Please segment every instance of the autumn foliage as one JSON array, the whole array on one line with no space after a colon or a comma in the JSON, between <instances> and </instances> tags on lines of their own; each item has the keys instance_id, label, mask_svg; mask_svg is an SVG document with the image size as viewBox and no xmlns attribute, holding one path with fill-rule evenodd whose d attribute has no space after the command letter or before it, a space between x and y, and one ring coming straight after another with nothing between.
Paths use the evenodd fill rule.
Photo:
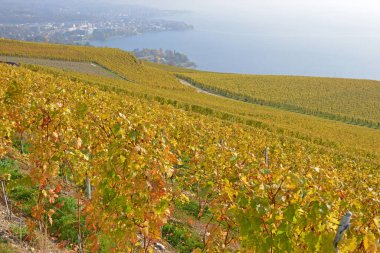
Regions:
<instances>
[{"instance_id":1,"label":"autumn foliage","mask_svg":"<svg viewBox=\"0 0 380 253\"><path fill-rule=\"evenodd\" d=\"M85 220L84 248L95 253L102 247L100 239L106 237L112 239L112 252L132 252L136 250L151 250L154 242L161 238L161 229L171 215L174 201L193 199L199 202L203 211L207 208L211 214L205 236L204 252L239 250L249 252L331 252L337 220L348 210L355 214L346 240L341 243L341 252L367 251L375 253L379 236L379 166L364 160L350 158L297 140L282 138L265 131L238 124L229 123L151 102L111 92L101 91L95 87L72 81L67 78L34 72L26 69L0 65L0 157L5 156L15 136L22 136L30 147L27 156L31 166L30 174L39 191L39 196L32 213L34 223L47 227L54 222L55 201L62 193L64 187L70 186L70 193L76 197L80 206L80 214ZM88 176L91 180L93 194L90 200L86 199L83 186ZM269 147L269 164L264 163L263 150Z\"/></svg>"}]
</instances>

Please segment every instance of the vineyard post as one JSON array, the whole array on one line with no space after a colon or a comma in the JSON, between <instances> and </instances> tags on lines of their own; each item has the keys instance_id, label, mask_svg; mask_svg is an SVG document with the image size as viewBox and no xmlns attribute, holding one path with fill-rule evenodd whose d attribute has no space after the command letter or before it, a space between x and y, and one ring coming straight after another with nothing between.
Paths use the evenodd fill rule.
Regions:
<instances>
[{"instance_id":1,"label":"vineyard post","mask_svg":"<svg viewBox=\"0 0 380 253\"><path fill-rule=\"evenodd\" d=\"M4 200L6 207L9 220L11 220L11 212L9 207L7 195L6 193L4 180L1 180L2 191Z\"/></svg>"},{"instance_id":2,"label":"vineyard post","mask_svg":"<svg viewBox=\"0 0 380 253\"><path fill-rule=\"evenodd\" d=\"M265 162L265 164L268 168L269 163L268 152L268 147L265 147L264 152Z\"/></svg>"},{"instance_id":3,"label":"vineyard post","mask_svg":"<svg viewBox=\"0 0 380 253\"><path fill-rule=\"evenodd\" d=\"M22 242L22 222L21 224L22 221L20 217L19 219L19 232L20 242Z\"/></svg>"},{"instance_id":4,"label":"vineyard post","mask_svg":"<svg viewBox=\"0 0 380 253\"><path fill-rule=\"evenodd\" d=\"M91 200L92 196L92 194L91 183L90 178L87 174L86 179L87 196L88 200Z\"/></svg>"},{"instance_id":5,"label":"vineyard post","mask_svg":"<svg viewBox=\"0 0 380 253\"><path fill-rule=\"evenodd\" d=\"M80 222L81 224L80 211L80 194L78 193L77 207L78 209L77 213L78 223L78 245L79 253L83 253L82 247L81 232L81 226Z\"/></svg>"},{"instance_id":6,"label":"vineyard post","mask_svg":"<svg viewBox=\"0 0 380 253\"><path fill-rule=\"evenodd\" d=\"M20 142L21 150L21 154L25 154L24 149L23 134L22 132L21 134Z\"/></svg>"},{"instance_id":7,"label":"vineyard post","mask_svg":"<svg viewBox=\"0 0 380 253\"><path fill-rule=\"evenodd\" d=\"M339 252L338 244L343 237L345 232L349 229L350 225L351 225L350 222L352 216L352 212L348 211L341 219L335 236L333 244L336 252Z\"/></svg>"},{"instance_id":8,"label":"vineyard post","mask_svg":"<svg viewBox=\"0 0 380 253\"><path fill-rule=\"evenodd\" d=\"M47 221L45 226L44 224L44 230L43 245L43 252L46 253L48 252L48 244L47 239L48 241L48 236L47 225L48 227Z\"/></svg>"},{"instance_id":9,"label":"vineyard post","mask_svg":"<svg viewBox=\"0 0 380 253\"><path fill-rule=\"evenodd\" d=\"M64 178L64 182L67 186L68 182L67 167L68 167L66 158L63 163L62 170L62 174Z\"/></svg>"},{"instance_id":10,"label":"vineyard post","mask_svg":"<svg viewBox=\"0 0 380 253\"><path fill-rule=\"evenodd\" d=\"M83 253L82 246L81 237L79 233L78 234L78 247L79 253Z\"/></svg>"},{"instance_id":11,"label":"vineyard post","mask_svg":"<svg viewBox=\"0 0 380 253\"><path fill-rule=\"evenodd\" d=\"M12 221L12 201L10 201L7 197L9 204L9 220Z\"/></svg>"}]
</instances>

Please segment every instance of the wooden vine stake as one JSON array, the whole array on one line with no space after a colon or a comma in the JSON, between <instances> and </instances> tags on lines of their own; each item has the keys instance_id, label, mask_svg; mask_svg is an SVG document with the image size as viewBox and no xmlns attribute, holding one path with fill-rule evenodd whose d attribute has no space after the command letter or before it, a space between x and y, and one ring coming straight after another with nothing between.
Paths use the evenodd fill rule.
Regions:
<instances>
[{"instance_id":1,"label":"wooden vine stake","mask_svg":"<svg viewBox=\"0 0 380 253\"><path fill-rule=\"evenodd\" d=\"M268 155L269 151L268 147L265 147L264 151L265 163L266 167L270 166L269 165L269 159Z\"/></svg>"},{"instance_id":2,"label":"wooden vine stake","mask_svg":"<svg viewBox=\"0 0 380 253\"><path fill-rule=\"evenodd\" d=\"M9 175L11 174L2 174L4 175L0 175L0 178L2 190L3 198L6 206L8 219L11 220L11 214L12 214L9 206L9 202L6 191L5 186L6 181L9 181L11 176Z\"/></svg>"},{"instance_id":3,"label":"wooden vine stake","mask_svg":"<svg viewBox=\"0 0 380 253\"><path fill-rule=\"evenodd\" d=\"M87 196L88 200L91 200L92 196L92 194L91 183L90 178L87 174L86 178L86 182Z\"/></svg>"},{"instance_id":4,"label":"wooden vine stake","mask_svg":"<svg viewBox=\"0 0 380 253\"><path fill-rule=\"evenodd\" d=\"M25 154L24 146L23 135L21 132L20 144L21 148L21 154Z\"/></svg>"},{"instance_id":5,"label":"wooden vine stake","mask_svg":"<svg viewBox=\"0 0 380 253\"><path fill-rule=\"evenodd\" d=\"M80 195L78 192L78 198L77 203L78 209L77 213L78 217L78 247L79 253L83 253L82 243L81 232L81 225L80 208Z\"/></svg>"}]
</instances>

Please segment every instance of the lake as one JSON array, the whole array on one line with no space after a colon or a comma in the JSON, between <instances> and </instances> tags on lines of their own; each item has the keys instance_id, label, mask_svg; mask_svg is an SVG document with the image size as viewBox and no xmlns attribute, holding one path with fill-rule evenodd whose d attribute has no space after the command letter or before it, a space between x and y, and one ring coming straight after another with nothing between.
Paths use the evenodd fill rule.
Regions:
<instances>
[{"instance_id":1,"label":"lake","mask_svg":"<svg viewBox=\"0 0 380 253\"><path fill-rule=\"evenodd\" d=\"M175 50L185 54L198 65L198 69L219 72L261 74L292 75L338 77L375 79L380 81L380 37L367 34L361 30L345 30L338 26L324 24L324 25L308 23L300 24L295 21L285 21L284 24L272 23L266 19L262 21L258 18L249 19L225 18L207 14L191 12L167 18L184 21L195 26L195 30L180 32L171 32L151 33L129 37L111 39L107 41L92 41L91 44L95 46L103 46L119 48L130 51L137 48L159 48Z\"/></svg>"}]
</instances>

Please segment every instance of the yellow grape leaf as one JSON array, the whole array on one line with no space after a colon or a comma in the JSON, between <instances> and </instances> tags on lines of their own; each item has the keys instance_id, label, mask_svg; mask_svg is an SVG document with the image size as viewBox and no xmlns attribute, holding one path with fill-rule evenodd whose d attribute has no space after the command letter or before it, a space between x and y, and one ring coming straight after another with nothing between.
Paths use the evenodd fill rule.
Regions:
<instances>
[{"instance_id":1,"label":"yellow grape leaf","mask_svg":"<svg viewBox=\"0 0 380 253\"><path fill-rule=\"evenodd\" d=\"M171 178L174 172L174 169L172 167L166 166L165 167L165 171L168 177Z\"/></svg>"},{"instance_id":2,"label":"yellow grape leaf","mask_svg":"<svg viewBox=\"0 0 380 253\"><path fill-rule=\"evenodd\" d=\"M148 227L144 227L141 229L144 236L148 236L149 234L149 228Z\"/></svg>"},{"instance_id":3,"label":"yellow grape leaf","mask_svg":"<svg viewBox=\"0 0 380 253\"><path fill-rule=\"evenodd\" d=\"M247 177L245 176L241 176L241 180L245 185L249 185L247 179Z\"/></svg>"},{"instance_id":4,"label":"yellow grape leaf","mask_svg":"<svg viewBox=\"0 0 380 253\"><path fill-rule=\"evenodd\" d=\"M380 218L379 217L375 217L374 220L374 222L377 228L380 229Z\"/></svg>"},{"instance_id":5,"label":"yellow grape leaf","mask_svg":"<svg viewBox=\"0 0 380 253\"><path fill-rule=\"evenodd\" d=\"M76 141L76 147L77 149L81 149L82 143L82 141L80 137L78 137Z\"/></svg>"},{"instance_id":6,"label":"yellow grape leaf","mask_svg":"<svg viewBox=\"0 0 380 253\"><path fill-rule=\"evenodd\" d=\"M184 204L185 203L189 203L190 201L189 197L182 193L181 193L179 197L179 201Z\"/></svg>"},{"instance_id":7,"label":"yellow grape leaf","mask_svg":"<svg viewBox=\"0 0 380 253\"><path fill-rule=\"evenodd\" d=\"M184 165L184 164L181 159L177 159L177 165L181 166Z\"/></svg>"},{"instance_id":8,"label":"yellow grape leaf","mask_svg":"<svg viewBox=\"0 0 380 253\"><path fill-rule=\"evenodd\" d=\"M5 173L7 174L1 174L0 176L0 180L7 181L9 181L11 178L11 174Z\"/></svg>"},{"instance_id":9,"label":"yellow grape leaf","mask_svg":"<svg viewBox=\"0 0 380 253\"><path fill-rule=\"evenodd\" d=\"M192 253L202 253L202 250L198 248L197 248L193 250Z\"/></svg>"},{"instance_id":10,"label":"yellow grape leaf","mask_svg":"<svg viewBox=\"0 0 380 253\"><path fill-rule=\"evenodd\" d=\"M52 135L55 141L59 139L59 134L57 132L53 132Z\"/></svg>"},{"instance_id":11,"label":"yellow grape leaf","mask_svg":"<svg viewBox=\"0 0 380 253\"><path fill-rule=\"evenodd\" d=\"M141 229L144 236L148 236L149 234L149 223L148 221L144 221L144 223L142 225L142 229Z\"/></svg>"},{"instance_id":12,"label":"yellow grape leaf","mask_svg":"<svg viewBox=\"0 0 380 253\"><path fill-rule=\"evenodd\" d=\"M120 159L121 163L124 163L126 161L126 157L122 155L120 155Z\"/></svg>"},{"instance_id":13,"label":"yellow grape leaf","mask_svg":"<svg viewBox=\"0 0 380 253\"><path fill-rule=\"evenodd\" d=\"M353 238L347 239L345 240L343 244L339 246L340 250L340 251L345 252L354 252L358 245L357 244L356 238L354 236Z\"/></svg>"},{"instance_id":14,"label":"yellow grape leaf","mask_svg":"<svg viewBox=\"0 0 380 253\"><path fill-rule=\"evenodd\" d=\"M364 247L366 252L369 253L376 253L377 251L376 239L374 235L372 233L368 233L364 238Z\"/></svg>"},{"instance_id":15,"label":"yellow grape leaf","mask_svg":"<svg viewBox=\"0 0 380 253\"><path fill-rule=\"evenodd\" d=\"M56 212L52 209L51 208L48 212L48 215L47 213L50 225L54 224L53 223L52 215Z\"/></svg>"}]
</instances>

